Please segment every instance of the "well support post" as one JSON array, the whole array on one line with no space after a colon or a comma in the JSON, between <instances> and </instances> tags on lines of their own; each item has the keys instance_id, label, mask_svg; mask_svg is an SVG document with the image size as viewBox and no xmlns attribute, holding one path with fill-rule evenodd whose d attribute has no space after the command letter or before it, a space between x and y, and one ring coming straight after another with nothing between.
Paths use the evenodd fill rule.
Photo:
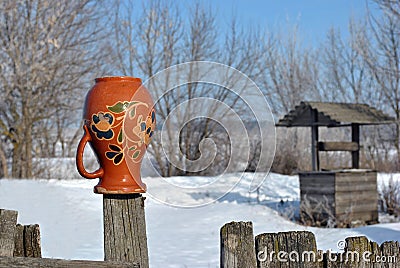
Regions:
<instances>
[{"instance_id":1,"label":"well support post","mask_svg":"<svg viewBox=\"0 0 400 268\"><path fill-rule=\"evenodd\" d=\"M320 171L319 154L318 143L319 139L318 126L318 111L314 109L311 109L312 117L313 123L312 121L311 132L311 141L312 161L312 171Z\"/></svg>"},{"instance_id":2,"label":"well support post","mask_svg":"<svg viewBox=\"0 0 400 268\"><path fill-rule=\"evenodd\" d=\"M358 150L352 152L352 167L353 169L357 169L359 168L359 164L360 146L359 147L360 139L360 128L359 124L353 124L355 123L351 124L352 132L352 142L357 143L358 145Z\"/></svg>"}]
</instances>

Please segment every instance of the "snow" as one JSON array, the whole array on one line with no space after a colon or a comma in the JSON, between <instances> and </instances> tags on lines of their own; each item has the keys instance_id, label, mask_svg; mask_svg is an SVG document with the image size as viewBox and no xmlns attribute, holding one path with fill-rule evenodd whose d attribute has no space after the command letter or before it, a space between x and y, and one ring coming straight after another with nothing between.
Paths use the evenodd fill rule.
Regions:
<instances>
[{"instance_id":1,"label":"snow","mask_svg":"<svg viewBox=\"0 0 400 268\"><path fill-rule=\"evenodd\" d=\"M265 232L278 232L294 230L311 230L316 236L318 248L325 250L330 249L338 251L337 243L349 236L365 235L370 239L379 243L389 240L400 240L400 223L385 223L348 229L336 229L305 227L288 220L279 214L286 208L298 208L299 192L298 177L275 174L254 174L245 173L243 174L228 174L218 177L175 177L171 178L149 177L142 178L149 188L146 194L146 217L150 263L150 267L219 267L219 230L226 223L232 221L252 221L255 235ZM102 211L102 196L94 194L91 190L98 180L73 179L69 180L29 180L1 179L0 184L0 208L17 210L19 214L19 222L23 224L39 223L41 227L43 256L57 258L99 260L103 259ZM400 181L400 174L378 174L378 186L388 182L391 176L395 180ZM263 182L259 195L255 192L249 193L249 188L253 179Z\"/></svg>"}]
</instances>

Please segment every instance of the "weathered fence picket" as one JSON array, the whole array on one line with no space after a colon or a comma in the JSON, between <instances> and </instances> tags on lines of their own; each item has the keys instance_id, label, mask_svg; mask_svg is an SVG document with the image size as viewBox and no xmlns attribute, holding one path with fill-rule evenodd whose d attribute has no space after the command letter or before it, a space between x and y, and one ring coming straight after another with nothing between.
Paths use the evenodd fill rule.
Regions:
<instances>
[{"instance_id":1,"label":"weathered fence picket","mask_svg":"<svg viewBox=\"0 0 400 268\"><path fill-rule=\"evenodd\" d=\"M264 233L256 236L255 241L255 248L257 255L257 267L262 268L289 267L300 267L315 268L322 267L322 252L317 250L316 242L313 233L305 231L299 232ZM302 266L296 266L298 262L302 262ZM288 260L286 261L279 261L281 260Z\"/></svg>"},{"instance_id":2,"label":"weathered fence picket","mask_svg":"<svg viewBox=\"0 0 400 268\"><path fill-rule=\"evenodd\" d=\"M141 268L149 268L145 219L144 206L144 197L140 194L108 194L103 196L104 231L104 251L105 261L123 261L127 262L138 261Z\"/></svg>"},{"instance_id":3,"label":"weathered fence picket","mask_svg":"<svg viewBox=\"0 0 400 268\"><path fill-rule=\"evenodd\" d=\"M15 246L14 239L16 228L18 212L16 211L0 209L0 256L12 257L13 255Z\"/></svg>"},{"instance_id":4,"label":"weathered fence picket","mask_svg":"<svg viewBox=\"0 0 400 268\"><path fill-rule=\"evenodd\" d=\"M376 242L371 242L365 237L350 237L340 243L344 248L324 252L317 249L315 237L313 233L305 231L295 232L267 233L258 235L253 239L253 232L251 222L232 222L225 225L221 228L221 267L228 268L236 267L241 268L253 267L262 268L371 268L400 268L400 247L399 242L390 241L386 242L379 246Z\"/></svg>"},{"instance_id":5,"label":"weathered fence picket","mask_svg":"<svg viewBox=\"0 0 400 268\"><path fill-rule=\"evenodd\" d=\"M255 251L254 246L254 240L252 222L232 222L224 225L221 229L220 235L221 241L221 245L220 268L239 268L243 267L250 268L256 267Z\"/></svg>"},{"instance_id":6,"label":"weathered fence picket","mask_svg":"<svg viewBox=\"0 0 400 268\"><path fill-rule=\"evenodd\" d=\"M29 225L25 225L17 224L16 228L15 239L15 246L13 256L16 257L26 257L41 258L40 230L39 225L37 224Z\"/></svg>"}]
</instances>

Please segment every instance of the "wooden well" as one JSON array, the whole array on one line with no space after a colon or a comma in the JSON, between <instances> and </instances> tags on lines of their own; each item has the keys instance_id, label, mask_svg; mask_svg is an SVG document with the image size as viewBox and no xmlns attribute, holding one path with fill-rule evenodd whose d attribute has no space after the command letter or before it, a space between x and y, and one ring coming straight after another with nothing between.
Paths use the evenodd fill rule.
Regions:
<instances>
[{"instance_id":1,"label":"wooden well","mask_svg":"<svg viewBox=\"0 0 400 268\"><path fill-rule=\"evenodd\" d=\"M301 200L300 213L313 218L313 222L326 222L331 217L337 226L378 222L378 206L377 175L376 171L360 169L359 157L360 153L360 126L393 123L393 118L376 109L365 104L318 102L302 102L277 122L276 126L293 127L310 127L311 133L311 155L312 171L299 172ZM320 167L319 153L326 151L343 151L351 153L352 161L351 169L325 170ZM351 141L344 142L320 141L318 127L351 127Z\"/></svg>"},{"instance_id":2,"label":"wooden well","mask_svg":"<svg viewBox=\"0 0 400 268\"><path fill-rule=\"evenodd\" d=\"M322 222L332 216L335 220L336 224L343 225L361 224L365 223L369 224L378 222L378 205L377 182L377 173L370 170L361 170L354 169L350 170L329 171L309 172L303 172L299 173L301 201L303 209L304 202L309 202L310 205L315 207L319 206L321 210L317 209L314 213L313 218ZM319 218L324 216L324 220Z\"/></svg>"}]
</instances>

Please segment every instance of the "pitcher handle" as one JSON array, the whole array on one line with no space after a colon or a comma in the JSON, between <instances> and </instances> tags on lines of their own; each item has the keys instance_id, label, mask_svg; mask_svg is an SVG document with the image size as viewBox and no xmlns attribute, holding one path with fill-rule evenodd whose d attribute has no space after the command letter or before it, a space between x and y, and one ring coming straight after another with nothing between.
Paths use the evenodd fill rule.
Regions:
<instances>
[{"instance_id":1,"label":"pitcher handle","mask_svg":"<svg viewBox=\"0 0 400 268\"><path fill-rule=\"evenodd\" d=\"M91 141L91 138L87 125L82 126L84 130L84 134L79 143L76 156L76 164L79 174L83 177L87 179L91 179L100 178L103 176L104 172L103 168L101 167L97 170L93 172L87 172L85 168L83 162L83 156L85 147L87 143L87 142Z\"/></svg>"}]
</instances>

